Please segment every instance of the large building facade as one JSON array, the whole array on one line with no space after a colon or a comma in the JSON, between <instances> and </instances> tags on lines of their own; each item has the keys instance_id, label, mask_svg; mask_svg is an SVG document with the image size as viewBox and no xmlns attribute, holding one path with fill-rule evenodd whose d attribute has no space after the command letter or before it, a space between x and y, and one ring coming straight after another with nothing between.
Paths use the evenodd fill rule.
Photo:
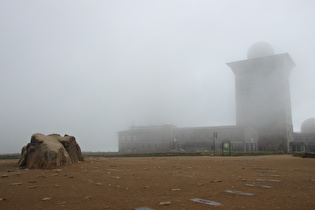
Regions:
<instances>
[{"instance_id":1,"label":"large building facade","mask_svg":"<svg viewBox=\"0 0 315 210\"><path fill-rule=\"evenodd\" d=\"M226 63L232 70L235 76L236 118L236 125L224 126L195 127L179 128L173 125L151 126L132 127L128 130L118 132L119 151L123 152L140 151L190 150L207 151L221 150L222 142L229 141L232 145L234 151L278 151L291 152L294 139L298 139L299 134L294 134L292 123L289 78L291 70L295 65L289 54L274 54L273 48L267 43L260 42L253 45L248 51L248 59L234 62Z\"/></svg>"},{"instance_id":2,"label":"large building facade","mask_svg":"<svg viewBox=\"0 0 315 210\"><path fill-rule=\"evenodd\" d=\"M241 127L235 126L188 127L179 128L173 125L162 125L160 126L146 126L132 127L128 130L118 132L119 151L122 152L149 151L165 151L169 150L186 151L221 151L221 142L228 140L233 144L233 150L242 151L257 151L257 143L258 137L257 132L248 128L245 129Z\"/></svg>"}]
</instances>

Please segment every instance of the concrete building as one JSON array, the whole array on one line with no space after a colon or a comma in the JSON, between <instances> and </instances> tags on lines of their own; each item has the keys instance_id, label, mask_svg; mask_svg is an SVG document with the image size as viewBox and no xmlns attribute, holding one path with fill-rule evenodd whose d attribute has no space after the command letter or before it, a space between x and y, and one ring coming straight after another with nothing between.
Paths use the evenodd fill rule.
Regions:
<instances>
[{"instance_id":1,"label":"concrete building","mask_svg":"<svg viewBox=\"0 0 315 210\"><path fill-rule=\"evenodd\" d=\"M118 147L120 152L125 152L146 151L164 151L171 150L172 146L171 147L172 133L175 127L172 125L163 125L161 126L132 126L129 130L118 132Z\"/></svg>"},{"instance_id":2,"label":"concrete building","mask_svg":"<svg viewBox=\"0 0 315 210\"><path fill-rule=\"evenodd\" d=\"M242 151L257 151L257 142L258 136L256 131L236 126L222 126L200 127L191 127L179 128L173 125L164 125L160 126L146 126L132 127L128 130L118 132L119 152L146 151L165 151L169 150L186 151L220 151L222 142L227 140L233 143L233 150Z\"/></svg>"},{"instance_id":3,"label":"concrete building","mask_svg":"<svg viewBox=\"0 0 315 210\"><path fill-rule=\"evenodd\" d=\"M123 152L130 151L153 151L180 150L217 151L222 149L222 142L227 141L231 142L234 151L281 151L288 152L293 149L298 150L295 142L302 138L306 140L305 134L294 134L292 123L289 78L291 70L295 65L289 54L274 54L273 48L268 44L260 41L249 48L246 60L226 63L232 70L235 76L236 118L236 125L222 126L197 127L179 128L173 125L152 126L132 127L128 130L118 132L119 151ZM298 149L304 148L303 146Z\"/></svg>"},{"instance_id":4,"label":"concrete building","mask_svg":"<svg viewBox=\"0 0 315 210\"><path fill-rule=\"evenodd\" d=\"M294 140L290 145L290 151L293 152L315 152L315 118L309 118L302 123L301 128L301 132L299 133L294 133Z\"/></svg>"},{"instance_id":5,"label":"concrete building","mask_svg":"<svg viewBox=\"0 0 315 210\"><path fill-rule=\"evenodd\" d=\"M248 51L248 60L233 62L227 64L233 71L235 75L236 101L236 125L243 127L250 127L256 130L259 136L258 143L259 150L277 150L288 151L289 146L289 142L293 141L293 131L291 111L290 89L289 82L289 77L291 70L295 65L288 53L275 55L272 46L266 43L260 42L253 45Z\"/></svg>"}]
</instances>

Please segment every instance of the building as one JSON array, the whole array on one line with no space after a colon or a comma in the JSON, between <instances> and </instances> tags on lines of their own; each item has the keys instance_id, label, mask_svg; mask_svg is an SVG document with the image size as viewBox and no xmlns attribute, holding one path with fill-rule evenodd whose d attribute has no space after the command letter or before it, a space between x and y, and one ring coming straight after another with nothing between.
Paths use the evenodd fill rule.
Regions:
<instances>
[{"instance_id":1,"label":"building","mask_svg":"<svg viewBox=\"0 0 315 210\"><path fill-rule=\"evenodd\" d=\"M171 144L173 138L172 135L173 129L176 128L172 125L163 125L161 126L132 126L129 130L118 132L119 139L118 140L118 147L120 152L125 152L146 151L164 151L171 150L172 147Z\"/></svg>"},{"instance_id":2,"label":"building","mask_svg":"<svg viewBox=\"0 0 315 210\"><path fill-rule=\"evenodd\" d=\"M163 125L161 126L146 126L132 127L128 130L118 132L119 151L122 152L147 151L165 151L169 150L186 151L217 151L221 150L220 146L223 141L228 140L233 143L233 149L239 151L257 151L257 142L258 136L256 131L236 126L222 126L200 127L193 127L179 128L173 125Z\"/></svg>"},{"instance_id":3,"label":"building","mask_svg":"<svg viewBox=\"0 0 315 210\"><path fill-rule=\"evenodd\" d=\"M272 46L266 43L260 42L253 45L248 51L248 59L246 60L228 63L235 75L236 101L236 125L243 127L250 127L254 129L258 132L258 144L259 150L277 150L288 151L289 146L289 142L293 141L293 131L291 111L290 89L289 82L289 77L291 70L295 65L288 53L275 55Z\"/></svg>"},{"instance_id":4,"label":"building","mask_svg":"<svg viewBox=\"0 0 315 210\"><path fill-rule=\"evenodd\" d=\"M294 140L290 145L290 151L293 152L315 152L315 118L309 118L302 123L301 128L301 132L299 133L294 133Z\"/></svg>"},{"instance_id":5,"label":"building","mask_svg":"<svg viewBox=\"0 0 315 210\"><path fill-rule=\"evenodd\" d=\"M212 151L222 150L222 142L230 141L234 151L279 151L290 152L290 150L302 150L304 147L297 143L299 138L302 142L306 140L306 134L300 134L293 133L289 79L290 72L295 65L289 54L275 54L273 48L267 43L259 42L249 48L246 60L226 63L232 70L235 76L236 120L236 125L220 126L178 128L173 125L151 126L132 127L128 130L118 132L119 151L123 152L134 151L196 150L201 151L207 150ZM313 136L315 141L315 134L307 134Z\"/></svg>"}]
</instances>

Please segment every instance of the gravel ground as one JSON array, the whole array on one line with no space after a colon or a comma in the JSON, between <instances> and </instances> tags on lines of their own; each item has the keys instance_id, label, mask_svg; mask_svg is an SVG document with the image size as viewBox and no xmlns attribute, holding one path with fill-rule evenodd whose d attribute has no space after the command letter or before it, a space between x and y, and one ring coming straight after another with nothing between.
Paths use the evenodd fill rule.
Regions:
<instances>
[{"instance_id":1,"label":"gravel ground","mask_svg":"<svg viewBox=\"0 0 315 210\"><path fill-rule=\"evenodd\" d=\"M67 166L52 170L24 169L17 168L17 160L0 160L0 209L135 209L141 207L145 207L153 209L315 209L315 159L306 159L285 155L276 155L274 156L239 157L164 157L132 158L88 158L84 161ZM202 199L201 203L190 201L195 198ZM216 203L207 203L208 200ZM220 205L215 206L209 204Z\"/></svg>"}]
</instances>

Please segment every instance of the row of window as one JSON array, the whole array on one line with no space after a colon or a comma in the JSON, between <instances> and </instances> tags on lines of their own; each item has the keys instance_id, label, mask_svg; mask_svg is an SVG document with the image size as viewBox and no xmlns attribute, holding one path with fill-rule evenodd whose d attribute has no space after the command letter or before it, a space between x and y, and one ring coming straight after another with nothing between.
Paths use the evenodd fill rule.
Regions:
<instances>
[{"instance_id":1,"label":"row of window","mask_svg":"<svg viewBox=\"0 0 315 210\"><path fill-rule=\"evenodd\" d=\"M202 139L203 140L212 140L213 136L213 134L211 133L197 134L199 133L187 133L189 134L176 135L172 136L173 140L194 140L194 141ZM136 141L140 139L135 135L130 135L132 136L121 136L121 140L124 141ZM227 138L234 139L238 137L235 135L230 135L226 134L223 136L219 134L218 137L218 139ZM145 139L156 138L149 135L147 135L142 138ZM160 139L166 140L167 138L164 137Z\"/></svg>"}]
</instances>

